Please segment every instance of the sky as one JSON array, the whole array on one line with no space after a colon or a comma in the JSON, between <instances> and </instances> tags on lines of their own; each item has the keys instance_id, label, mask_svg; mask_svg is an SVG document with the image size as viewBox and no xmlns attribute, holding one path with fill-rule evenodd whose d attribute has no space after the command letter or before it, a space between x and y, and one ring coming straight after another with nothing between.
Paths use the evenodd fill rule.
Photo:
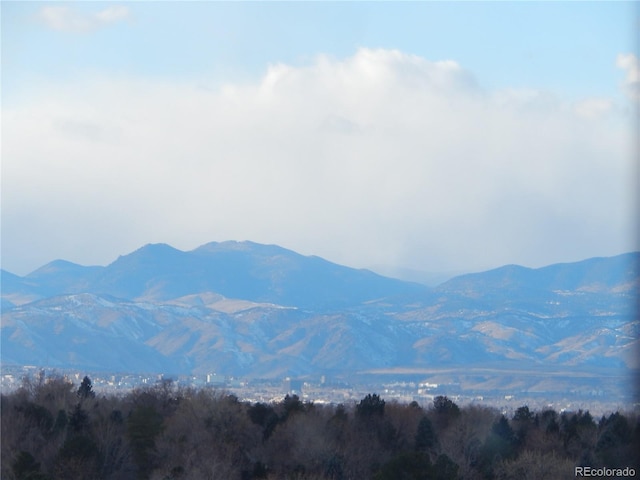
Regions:
<instances>
[{"instance_id":1,"label":"sky","mask_svg":"<svg viewBox=\"0 0 640 480\"><path fill-rule=\"evenodd\" d=\"M105 265L147 243L166 243L186 251L211 241L242 240L274 244L357 268L401 267L430 272L470 272L512 263L532 267L638 250L638 111L640 104L640 68L638 58L639 3L630 2L44 2L1 2L1 142L1 268L22 276L57 258L87 265Z\"/></svg>"}]
</instances>

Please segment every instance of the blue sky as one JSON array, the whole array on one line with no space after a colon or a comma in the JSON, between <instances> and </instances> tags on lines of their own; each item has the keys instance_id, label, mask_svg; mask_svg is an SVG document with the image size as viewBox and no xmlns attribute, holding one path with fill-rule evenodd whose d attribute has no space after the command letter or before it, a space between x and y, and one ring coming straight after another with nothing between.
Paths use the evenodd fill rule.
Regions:
<instances>
[{"instance_id":1,"label":"blue sky","mask_svg":"<svg viewBox=\"0 0 640 480\"><path fill-rule=\"evenodd\" d=\"M164 242L188 250L208 241L232 239L274 243L352 266L394 265L430 271L469 271L510 263L533 266L637 250L635 198L637 174L635 131L638 103L638 4L633 2L133 2L2 2L2 267L21 275L57 257L85 264L104 264L147 242Z\"/></svg>"},{"instance_id":2,"label":"blue sky","mask_svg":"<svg viewBox=\"0 0 640 480\"><path fill-rule=\"evenodd\" d=\"M74 2L63 3L3 2L3 80L10 94L24 74L64 79L87 70L164 77L199 76L227 79L232 75L255 77L263 73L266 64L280 62L302 66L320 52L340 58L353 54L358 47L396 49L432 60L455 60L473 72L487 88L522 87L544 88L567 95L615 95L621 74L615 67L615 55L634 48L637 34L638 8L635 2L261 2L148 2L126 3ZM64 8L86 16L118 6L128 9L126 18L88 32L61 31L47 28L39 13L43 7Z\"/></svg>"}]
</instances>

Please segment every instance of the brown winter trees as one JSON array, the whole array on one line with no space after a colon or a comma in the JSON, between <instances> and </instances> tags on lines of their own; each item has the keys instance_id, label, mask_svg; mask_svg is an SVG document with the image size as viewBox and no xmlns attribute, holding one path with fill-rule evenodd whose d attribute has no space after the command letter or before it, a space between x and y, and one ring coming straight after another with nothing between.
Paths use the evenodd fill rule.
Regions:
<instances>
[{"instance_id":1,"label":"brown winter trees","mask_svg":"<svg viewBox=\"0 0 640 480\"><path fill-rule=\"evenodd\" d=\"M21 389L1 396L1 479L52 480L74 478L115 480L138 479L162 480L215 479L241 480L268 479L327 480L404 478L408 479L439 478L445 479L574 478L574 466L609 467L627 466L640 471L637 454L640 449L640 424L637 413L614 412L597 420L585 411L559 413L552 410L533 411L523 404L511 417L485 406L459 406L448 397L437 397L431 405L391 403L372 393L360 401L341 405L318 405L291 395L272 403L248 403L220 390L179 388L167 381L123 395L101 395L93 390L88 376L78 386L58 376L25 383Z\"/></svg>"}]
</instances>

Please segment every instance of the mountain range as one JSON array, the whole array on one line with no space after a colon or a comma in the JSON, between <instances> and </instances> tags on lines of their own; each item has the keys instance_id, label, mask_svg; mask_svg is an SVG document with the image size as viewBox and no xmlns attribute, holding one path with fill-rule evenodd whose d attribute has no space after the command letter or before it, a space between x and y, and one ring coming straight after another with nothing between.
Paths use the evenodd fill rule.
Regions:
<instances>
[{"instance_id":1,"label":"mountain range","mask_svg":"<svg viewBox=\"0 0 640 480\"><path fill-rule=\"evenodd\" d=\"M186 252L164 244L147 245L104 266L83 266L58 259L22 277L2 270L1 363L92 370L186 374L214 373L257 378L278 378L284 376L336 375L450 369L496 368L505 370L635 372L640 368L638 356L640 325L637 302L640 289L640 252L630 253L608 258L597 258L534 269L511 265L484 272L457 276L433 288L331 263L317 256L304 256L278 246L243 242L214 242Z\"/></svg>"}]
</instances>

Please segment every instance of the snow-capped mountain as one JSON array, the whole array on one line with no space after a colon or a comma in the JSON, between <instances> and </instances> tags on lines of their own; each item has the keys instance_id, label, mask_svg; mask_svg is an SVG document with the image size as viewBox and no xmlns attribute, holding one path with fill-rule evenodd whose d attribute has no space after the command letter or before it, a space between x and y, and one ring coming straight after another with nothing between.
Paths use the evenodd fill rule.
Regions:
<instances>
[{"instance_id":1,"label":"snow-capped mountain","mask_svg":"<svg viewBox=\"0 0 640 480\"><path fill-rule=\"evenodd\" d=\"M85 267L58 260L22 277L2 271L2 362L99 370L178 373L218 373L264 378L292 375L327 374L451 366L501 365L512 369L551 368L593 368L638 369L638 337L640 326L636 305L640 286L639 253L532 269L510 265L486 272L460 276L431 288L337 265L317 257L305 257L277 246L240 242L210 243L187 253L165 245L148 245L104 267Z\"/></svg>"}]
</instances>

